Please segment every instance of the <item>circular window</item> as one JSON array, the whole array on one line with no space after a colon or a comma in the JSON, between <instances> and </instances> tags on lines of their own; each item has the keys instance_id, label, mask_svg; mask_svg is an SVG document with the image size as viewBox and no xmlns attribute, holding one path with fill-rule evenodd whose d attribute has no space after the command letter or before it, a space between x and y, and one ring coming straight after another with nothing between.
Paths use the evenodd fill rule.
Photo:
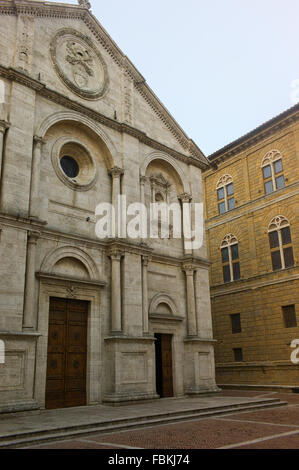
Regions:
<instances>
[{"instance_id":1,"label":"circular window","mask_svg":"<svg viewBox=\"0 0 299 470\"><path fill-rule=\"evenodd\" d=\"M96 163L88 148L75 138L65 137L60 137L53 146L52 155L52 162L57 175L61 181L73 190L86 191L90 189L95 184L97 175Z\"/></svg>"},{"instance_id":2,"label":"circular window","mask_svg":"<svg viewBox=\"0 0 299 470\"><path fill-rule=\"evenodd\" d=\"M75 178L78 176L79 172L79 166L75 159L69 156L63 156L60 161L60 164L62 169L66 175L70 178Z\"/></svg>"}]
</instances>

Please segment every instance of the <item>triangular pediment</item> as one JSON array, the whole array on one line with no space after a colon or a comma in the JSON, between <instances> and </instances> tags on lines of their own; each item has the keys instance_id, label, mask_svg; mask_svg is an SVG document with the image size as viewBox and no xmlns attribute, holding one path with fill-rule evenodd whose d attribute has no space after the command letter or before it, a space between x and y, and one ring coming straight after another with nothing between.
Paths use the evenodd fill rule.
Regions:
<instances>
[{"instance_id":1,"label":"triangular pediment","mask_svg":"<svg viewBox=\"0 0 299 470\"><path fill-rule=\"evenodd\" d=\"M201 164L204 167L208 165L208 161L196 144L190 139L147 84L145 79L140 73L129 59L120 49L89 9L90 3L84 0L80 1L78 5L52 2L45 2L34 0L0 0L0 12L3 14L22 14L39 17L52 18L64 18L82 21L91 34L108 54L111 58L128 78L133 85L135 93L142 97L151 113L158 119L171 135L171 137L180 147L180 152Z\"/></svg>"}]
</instances>

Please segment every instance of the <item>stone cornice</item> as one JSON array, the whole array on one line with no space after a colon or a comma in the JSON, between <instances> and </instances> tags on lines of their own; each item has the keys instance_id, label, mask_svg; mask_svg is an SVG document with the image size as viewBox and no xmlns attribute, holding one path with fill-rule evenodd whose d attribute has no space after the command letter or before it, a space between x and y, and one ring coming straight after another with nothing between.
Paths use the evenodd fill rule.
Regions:
<instances>
[{"instance_id":1,"label":"stone cornice","mask_svg":"<svg viewBox=\"0 0 299 470\"><path fill-rule=\"evenodd\" d=\"M135 88L141 95L161 120L184 149L193 159L201 164L203 169L210 165L202 152L193 141L186 134L147 84L144 78L128 58L122 52L106 31L88 9L79 5L71 5L55 3L37 2L22 0L14 1L0 0L0 15L11 15L26 14L31 16L76 19L82 20L94 36L101 44L106 51L127 75L133 80Z\"/></svg>"},{"instance_id":2,"label":"stone cornice","mask_svg":"<svg viewBox=\"0 0 299 470\"><path fill-rule=\"evenodd\" d=\"M32 89L42 97L71 110L78 112L90 118L99 123L119 132L127 134L134 137L144 144L156 150L167 153L177 160L181 161L189 165L192 165L204 170L208 164L201 161L197 158L183 154L151 138L141 131L127 124L119 122L107 117L100 113L95 111L90 108L79 103L55 91L50 89L40 82L17 70L12 68L7 68L0 65L0 76L19 83Z\"/></svg>"},{"instance_id":3,"label":"stone cornice","mask_svg":"<svg viewBox=\"0 0 299 470\"><path fill-rule=\"evenodd\" d=\"M229 158L239 154L262 141L292 124L297 122L299 119L299 103L279 115L273 118L247 134L212 154L208 158L212 166L215 167L222 162L225 161ZM210 169L206 168L207 172Z\"/></svg>"},{"instance_id":4,"label":"stone cornice","mask_svg":"<svg viewBox=\"0 0 299 470\"><path fill-rule=\"evenodd\" d=\"M212 298L228 295L234 294L245 291L253 291L265 287L283 283L293 281L299 280L298 266L295 266L279 271L281 277L278 279L273 278L278 273L274 271L269 272L232 282L232 283L213 285L210 287L211 293ZM291 273L295 272L295 274L286 274L286 271Z\"/></svg>"}]
</instances>

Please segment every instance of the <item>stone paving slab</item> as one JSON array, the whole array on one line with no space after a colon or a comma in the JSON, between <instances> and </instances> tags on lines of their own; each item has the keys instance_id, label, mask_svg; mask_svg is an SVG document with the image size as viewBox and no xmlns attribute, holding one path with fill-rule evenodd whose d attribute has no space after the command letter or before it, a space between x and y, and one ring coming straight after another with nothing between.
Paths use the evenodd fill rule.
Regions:
<instances>
[{"instance_id":1,"label":"stone paving slab","mask_svg":"<svg viewBox=\"0 0 299 470\"><path fill-rule=\"evenodd\" d=\"M68 427L80 425L90 425L103 422L112 422L116 420L142 417L168 413L193 411L195 409L205 410L205 409L251 403L258 403L265 400L254 397L250 398L241 396L235 397L216 395L196 398L168 399L163 399L148 403L133 404L128 406L112 407L102 405L76 408L53 410L46 410L42 411L38 414L23 416L13 415L0 417L0 438L13 433L18 434L18 433L51 430L63 427Z\"/></svg>"},{"instance_id":2,"label":"stone paving slab","mask_svg":"<svg viewBox=\"0 0 299 470\"><path fill-rule=\"evenodd\" d=\"M187 422L177 424L157 426L153 428L149 428L103 435L84 437L78 439L35 446L30 448L43 449L113 449L113 450L126 448L131 449L214 449L224 447L228 445L231 446L277 435L279 433L284 434L288 432L299 432L299 430L291 426L278 429L275 425L254 423L225 421L219 420L216 418L210 418L197 421Z\"/></svg>"}]
</instances>

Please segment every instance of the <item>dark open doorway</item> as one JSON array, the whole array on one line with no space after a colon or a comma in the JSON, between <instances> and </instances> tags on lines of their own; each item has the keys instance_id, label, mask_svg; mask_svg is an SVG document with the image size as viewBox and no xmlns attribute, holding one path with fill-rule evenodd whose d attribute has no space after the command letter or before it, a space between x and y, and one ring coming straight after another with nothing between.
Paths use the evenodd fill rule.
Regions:
<instances>
[{"instance_id":1,"label":"dark open doorway","mask_svg":"<svg viewBox=\"0 0 299 470\"><path fill-rule=\"evenodd\" d=\"M155 334L156 342L155 341L156 364L156 385L157 393L161 398L172 397L173 395L173 384L172 361L172 335L162 334Z\"/></svg>"}]
</instances>

